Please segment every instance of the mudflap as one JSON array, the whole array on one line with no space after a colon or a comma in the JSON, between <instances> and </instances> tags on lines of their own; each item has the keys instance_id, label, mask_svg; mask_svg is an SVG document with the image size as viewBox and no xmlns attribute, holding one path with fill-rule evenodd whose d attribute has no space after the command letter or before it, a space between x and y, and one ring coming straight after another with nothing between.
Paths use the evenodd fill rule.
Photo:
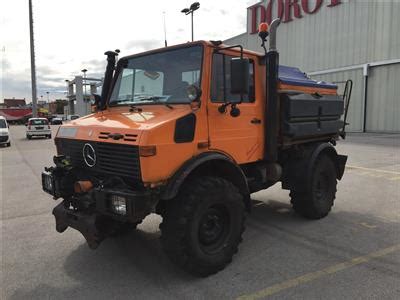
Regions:
<instances>
[{"instance_id":1,"label":"mudflap","mask_svg":"<svg viewBox=\"0 0 400 300\"><path fill-rule=\"evenodd\" d=\"M60 233L64 232L68 227L73 228L77 230L83 235L91 249L96 249L100 244L102 240L106 237L104 232L99 229L98 224L98 220L99 216L95 214L86 214L65 208L63 201L53 209L53 215L55 216L56 224L56 230Z\"/></svg>"},{"instance_id":2,"label":"mudflap","mask_svg":"<svg viewBox=\"0 0 400 300\"><path fill-rule=\"evenodd\" d=\"M337 179L341 180L342 178L344 173L345 167L347 160L348 157L344 155L337 155L336 163L337 167L337 173L338 171L337 178Z\"/></svg>"}]
</instances>

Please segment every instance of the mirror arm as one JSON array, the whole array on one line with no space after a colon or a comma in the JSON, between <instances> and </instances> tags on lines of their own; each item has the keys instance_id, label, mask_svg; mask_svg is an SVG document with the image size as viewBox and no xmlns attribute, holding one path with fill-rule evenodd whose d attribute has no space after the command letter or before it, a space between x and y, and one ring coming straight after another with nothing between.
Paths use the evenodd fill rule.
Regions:
<instances>
[{"instance_id":1,"label":"mirror arm","mask_svg":"<svg viewBox=\"0 0 400 300\"><path fill-rule=\"evenodd\" d=\"M214 53L217 53L222 50L226 50L234 48L240 48L240 58L243 59L243 46L239 44L237 45L229 46L221 48L215 48Z\"/></svg>"}]
</instances>

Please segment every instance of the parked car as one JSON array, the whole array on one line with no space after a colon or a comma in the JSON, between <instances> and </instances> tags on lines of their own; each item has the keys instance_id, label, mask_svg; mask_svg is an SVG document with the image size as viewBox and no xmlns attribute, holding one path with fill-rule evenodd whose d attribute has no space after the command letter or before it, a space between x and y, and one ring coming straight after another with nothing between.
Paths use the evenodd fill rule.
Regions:
<instances>
[{"instance_id":1,"label":"parked car","mask_svg":"<svg viewBox=\"0 0 400 300\"><path fill-rule=\"evenodd\" d=\"M81 117L78 115L68 115L67 118L68 121L75 120Z\"/></svg>"},{"instance_id":2,"label":"parked car","mask_svg":"<svg viewBox=\"0 0 400 300\"><path fill-rule=\"evenodd\" d=\"M0 145L4 145L8 147L12 144L11 143L9 137L9 126L6 120L3 116L0 116Z\"/></svg>"},{"instance_id":3,"label":"parked car","mask_svg":"<svg viewBox=\"0 0 400 300\"><path fill-rule=\"evenodd\" d=\"M62 118L60 118L56 117L52 119L51 122L52 125L62 125L63 123L63 122Z\"/></svg>"},{"instance_id":4,"label":"parked car","mask_svg":"<svg viewBox=\"0 0 400 300\"><path fill-rule=\"evenodd\" d=\"M43 136L49 138L51 138L51 129L48 120L45 118L30 118L27 123L26 126L27 126L26 135L27 139L31 139L34 136Z\"/></svg>"}]
</instances>

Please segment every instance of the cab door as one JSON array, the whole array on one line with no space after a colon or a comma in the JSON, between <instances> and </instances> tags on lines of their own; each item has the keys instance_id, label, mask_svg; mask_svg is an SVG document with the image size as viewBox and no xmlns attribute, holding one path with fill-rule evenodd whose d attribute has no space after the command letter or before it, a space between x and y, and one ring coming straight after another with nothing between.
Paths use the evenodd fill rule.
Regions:
<instances>
[{"instance_id":1,"label":"cab door","mask_svg":"<svg viewBox=\"0 0 400 300\"><path fill-rule=\"evenodd\" d=\"M257 61L255 57L249 57L250 61L249 70L249 93L242 96L244 101L236 106L241 111L238 117L232 117L230 113L231 109L231 105L227 105L225 113L219 112L218 108L226 102L236 102L240 100L240 95L232 94L230 83L230 67L231 59L236 56L220 53L213 53L212 58L210 92L208 102L208 118L210 149L224 152L240 164L252 162L259 160L263 158L264 133L263 128L263 114L264 107L261 86L261 80L257 82L258 67L255 62Z\"/></svg>"}]
</instances>

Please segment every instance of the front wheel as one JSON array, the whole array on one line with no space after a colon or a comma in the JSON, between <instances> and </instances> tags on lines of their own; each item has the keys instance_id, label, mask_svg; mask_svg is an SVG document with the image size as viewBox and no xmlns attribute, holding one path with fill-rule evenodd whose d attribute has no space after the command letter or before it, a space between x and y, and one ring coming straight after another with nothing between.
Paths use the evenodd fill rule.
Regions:
<instances>
[{"instance_id":1,"label":"front wheel","mask_svg":"<svg viewBox=\"0 0 400 300\"><path fill-rule=\"evenodd\" d=\"M214 177L199 177L187 183L177 197L168 204L160 228L162 233L161 240L164 250L170 259L189 273L199 276L207 276L221 270L231 261L233 256L238 250L238 246L242 239L241 237L244 230L244 210L243 197L234 185L225 179Z\"/></svg>"},{"instance_id":2,"label":"front wheel","mask_svg":"<svg viewBox=\"0 0 400 300\"><path fill-rule=\"evenodd\" d=\"M325 217L330 211L333 205L336 194L337 179L337 172L333 161L328 155L322 154L317 159L314 165L311 173L311 177L308 181L308 186L305 186L303 190L291 190L290 195L293 208L296 212L305 217L311 219L319 219Z\"/></svg>"}]
</instances>

